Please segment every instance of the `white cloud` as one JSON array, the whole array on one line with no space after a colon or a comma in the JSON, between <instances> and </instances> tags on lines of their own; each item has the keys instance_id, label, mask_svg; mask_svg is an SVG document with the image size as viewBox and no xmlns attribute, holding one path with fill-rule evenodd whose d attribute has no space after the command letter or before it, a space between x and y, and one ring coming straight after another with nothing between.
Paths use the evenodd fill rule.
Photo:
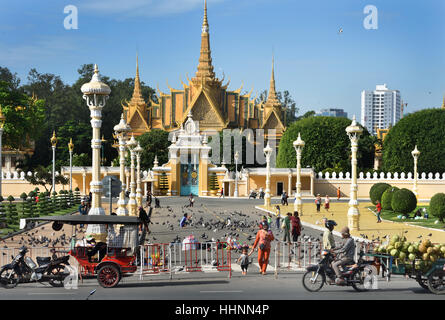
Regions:
<instances>
[{"instance_id":1,"label":"white cloud","mask_svg":"<svg viewBox=\"0 0 445 320\"><path fill-rule=\"evenodd\" d=\"M110 14L117 14L131 16L160 16L174 14L191 11L203 6L205 0L123 0L99 0L93 1L90 0L82 2L79 6L81 10L95 11L95 13ZM226 0L208 0L209 5L213 3L225 1Z\"/></svg>"}]
</instances>

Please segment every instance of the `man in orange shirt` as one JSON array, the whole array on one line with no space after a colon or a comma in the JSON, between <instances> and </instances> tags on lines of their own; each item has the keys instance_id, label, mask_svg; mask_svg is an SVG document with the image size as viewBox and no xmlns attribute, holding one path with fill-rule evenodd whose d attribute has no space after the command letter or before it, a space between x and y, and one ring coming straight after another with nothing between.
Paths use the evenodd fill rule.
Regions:
<instances>
[{"instance_id":1,"label":"man in orange shirt","mask_svg":"<svg viewBox=\"0 0 445 320\"><path fill-rule=\"evenodd\" d=\"M249 257L257 246L259 246L258 251L258 261L260 268L260 272L265 275L269 259L271 246L269 243L275 239L271 231L268 227L267 222L261 222L260 227L261 228L258 232L253 246L249 254Z\"/></svg>"}]
</instances>

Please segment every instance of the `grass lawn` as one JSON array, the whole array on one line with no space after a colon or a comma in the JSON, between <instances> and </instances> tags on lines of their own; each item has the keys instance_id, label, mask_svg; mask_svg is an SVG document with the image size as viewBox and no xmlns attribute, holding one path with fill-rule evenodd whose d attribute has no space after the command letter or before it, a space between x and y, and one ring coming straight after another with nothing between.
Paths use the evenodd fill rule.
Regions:
<instances>
[{"instance_id":1,"label":"grass lawn","mask_svg":"<svg viewBox=\"0 0 445 320\"><path fill-rule=\"evenodd\" d=\"M440 222L436 225L435 223L438 219L430 214L428 219L422 219L416 220L412 219L416 210L426 208L428 212L428 205L423 205L416 207L416 209L408 215L412 218L402 219L398 219L397 216L401 214L386 210L382 210L381 214L381 218L385 220L397 222L403 222L408 223L413 225L437 229L442 230L445 228L445 222ZM374 206L367 207L375 212L376 212L376 207Z\"/></svg>"}]
</instances>

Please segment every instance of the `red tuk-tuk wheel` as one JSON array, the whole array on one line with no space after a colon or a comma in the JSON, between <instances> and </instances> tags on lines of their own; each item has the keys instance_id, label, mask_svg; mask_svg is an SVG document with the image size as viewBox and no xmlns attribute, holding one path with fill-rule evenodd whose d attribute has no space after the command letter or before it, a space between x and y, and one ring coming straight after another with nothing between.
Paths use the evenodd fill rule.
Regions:
<instances>
[{"instance_id":1,"label":"red tuk-tuk wheel","mask_svg":"<svg viewBox=\"0 0 445 320\"><path fill-rule=\"evenodd\" d=\"M98 272L97 274L97 278L100 285L105 288L111 288L115 286L119 283L120 279L120 273L117 267L113 265L106 265L102 267L101 267Z\"/></svg>"}]
</instances>

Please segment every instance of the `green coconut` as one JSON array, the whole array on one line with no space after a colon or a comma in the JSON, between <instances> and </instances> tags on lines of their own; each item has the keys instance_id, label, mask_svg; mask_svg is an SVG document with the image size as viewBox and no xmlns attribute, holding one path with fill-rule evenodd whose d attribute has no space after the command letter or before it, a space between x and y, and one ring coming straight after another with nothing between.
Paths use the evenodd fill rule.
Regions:
<instances>
[{"instance_id":1,"label":"green coconut","mask_svg":"<svg viewBox=\"0 0 445 320\"><path fill-rule=\"evenodd\" d=\"M405 260L406 256L407 256L405 252L401 251L400 253L399 251L399 259L404 260Z\"/></svg>"},{"instance_id":2,"label":"green coconut","mask_svg":"<svg viewBox=\"0 0 445 320\"><path fill-rule=\"evenodd\" d=\"M416 259L416 255L412 253L411 252L408 256L408 259L412 261L414 261Z\"/></svg>"},{"instance_id":3,"label":"green coconut","mask_svg":"<svg viewBox=\"0 0 445 320\"><path fill-rule=\"evenodd\" d=\"M408 250L408 251L410 254L415 252L416 251L414 246L412 245L410 245L407 250Z\"/></svg>"}]
</instances>

